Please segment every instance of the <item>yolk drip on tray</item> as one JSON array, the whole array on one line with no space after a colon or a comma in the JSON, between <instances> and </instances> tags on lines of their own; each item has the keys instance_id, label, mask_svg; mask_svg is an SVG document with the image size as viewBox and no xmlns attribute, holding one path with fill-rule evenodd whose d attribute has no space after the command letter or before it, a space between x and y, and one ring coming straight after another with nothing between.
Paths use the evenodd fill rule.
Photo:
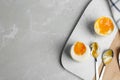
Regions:
<instances>
[{"instance_id":1,"label":"yolk drip on tray","mask_svg":"<svg viewBox=\"0 0 120 80\"><path fill-rule=\"evenodd\" d=\"M80 42L77 42L74 47L75 54L78 55L83 55L86 51L86 45L85 47L84 43Z\"/></svg>"}]
</instances>

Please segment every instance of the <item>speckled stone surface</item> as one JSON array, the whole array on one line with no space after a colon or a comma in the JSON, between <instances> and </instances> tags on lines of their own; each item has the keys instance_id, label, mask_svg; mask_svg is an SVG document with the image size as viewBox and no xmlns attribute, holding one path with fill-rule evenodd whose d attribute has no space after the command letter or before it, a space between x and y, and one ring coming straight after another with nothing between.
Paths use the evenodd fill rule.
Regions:
<instances>
[{"instance_id":1,"label":"speckled stone surface","mask_svg":"<svg viewBox=\"0 0 120 80\"><path fill-rule=\"evenodd\" d=\"M74 27L75 24L85 7L90 0L0 0L0 80L79 80L79 78L71 74L64 70L60 64L60 58L61 52L67 38Z\"/></svg>"}]
</instances>

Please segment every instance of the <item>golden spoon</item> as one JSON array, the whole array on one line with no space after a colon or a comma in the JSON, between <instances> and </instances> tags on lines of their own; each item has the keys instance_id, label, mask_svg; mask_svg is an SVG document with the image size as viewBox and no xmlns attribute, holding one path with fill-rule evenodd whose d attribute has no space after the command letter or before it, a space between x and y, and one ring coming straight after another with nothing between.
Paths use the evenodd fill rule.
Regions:
<instances>
[{"instance_id":1,"label":"golden spoon","mask_svg":"<svg viewBox=\"0 0 120 80\"><path fill-rule=\"evenodd\" d=\"M103 65L101 74L99 80L102 80L105 69L106 65L107 65L112 61L113 55L113 51L110 49L109 49L105 51L102 56Z\"/></svg>"},{"instance_id":2,"label":"golden spoon","mask_svg":"<svg viewBox=\"0 0 120 80\"><path fill-rule=\"evenodd\" d=\"M97 61L97 58L99 54L98 53L98 46L97 42L93 42L91 45L92 50L91 53L93 57L95 60L95 76L96 80L100 79L99 78L98 69Z\"/></svg>"}]
</instances>

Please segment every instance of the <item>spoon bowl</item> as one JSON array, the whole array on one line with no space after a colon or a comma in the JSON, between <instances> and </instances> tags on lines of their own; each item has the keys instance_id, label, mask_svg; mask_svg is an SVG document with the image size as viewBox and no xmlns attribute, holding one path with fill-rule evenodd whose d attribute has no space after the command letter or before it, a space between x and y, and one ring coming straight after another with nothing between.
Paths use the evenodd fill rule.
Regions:
<instances>
[{"instance_id":1,"label":"spoon bowl","mask_svg":"<svg viewBox=\"0 0 120 80\"><path fill-rule=\"evenodd\" d=\"M112 60L113 56L113 50L111 49L109 49L105 51L102 55L102 60L104 65L105 65L109 64Z\"/></svg>"},{"instance_id":2,"label":"spoon bowl","mask_svg":"<svg viewBox=\"0 0 120 80\"><path fill-rule=\"evenodd\" d=\"M109 49L105 51L102 55L102 59L103 65L102 69L99 80L102 80L104 72L105 72L106 65L107 65L112 61L113 57L113 50L111 49Z\"/></svg>"}]
</instances>

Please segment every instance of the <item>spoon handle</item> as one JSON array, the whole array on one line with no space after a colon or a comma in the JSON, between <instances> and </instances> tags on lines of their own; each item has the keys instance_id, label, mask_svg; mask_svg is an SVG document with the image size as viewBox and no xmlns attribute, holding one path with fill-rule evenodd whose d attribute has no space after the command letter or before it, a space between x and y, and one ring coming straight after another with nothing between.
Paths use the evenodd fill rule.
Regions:
<instances>
[{"instance_id":1,"label":"spoon handle","mask_svg":"<svg viewBox=\"0 0 120 80\"><path fill-rule=\"evenodd\" d=\"M119 63L119 67L120 65L120 54L119 52L119 58L118 56Z\"/></svg>"},{"instance_id":2,"label":"spoon handle","mask_svg":"<svg viewBox=\"0 0 120 80\"><path fill-rule=\"evenodd\" d=\"M102 70L101 73L99 80L102 80L105 70L105 65L104 65Z\"/></svg>"},{"instance_id":3,"label":"spoon handle","mask_svg":"<svg viewBox=\"0 0 120 80\"><path fill-rule=\"evenodd\" d=\"M100 80L99 79L98 67L97 60L95 60L95 66L96 76L96 80Z\"/></svg>"}]
</instances>

